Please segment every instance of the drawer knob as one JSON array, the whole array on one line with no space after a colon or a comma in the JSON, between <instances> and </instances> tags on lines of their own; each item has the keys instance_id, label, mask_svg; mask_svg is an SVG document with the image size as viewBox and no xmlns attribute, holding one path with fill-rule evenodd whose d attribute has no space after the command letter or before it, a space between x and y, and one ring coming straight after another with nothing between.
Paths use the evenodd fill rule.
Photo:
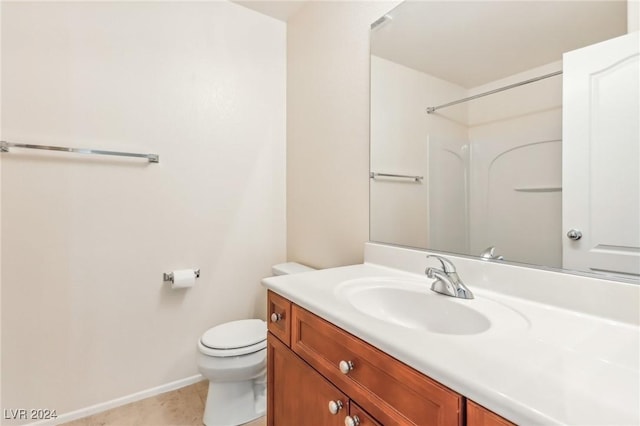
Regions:
<instances>
[{"instance_id":1,"label":"drawer knob","mask_svg":"<svg viewBox=\"0 0 640 426\"><path fill-rule=\"evenodd\" d=\"M360 425L360 420L358 416L356 415L352 416L348 416L346 417L344 422L345 426L356 426Z\"/></svg>"},{"instance_id":2,"label":"drawer knob","mask_svg":"<svg viewBox=\"0 0 640 426\"><path fill-rule=\"evenodd\" d=\"M343 405L342 401L338 400L334 401L333 400L328 403L328 407L331 414L335 415L342 409L344 405Z\"/></svg>"},{"instance_id":3,"label":"drawer knob","mask_svg":"<svg viewBox=\"0 0 640 426\"><path fill-rule=\"evenodd\" d=\"M342 373L346 375L347 374L354 369L354 365L352 361L347 361L341 360L339 364L339 368Z\"/></svg>"},{"instance_id":4,"label":"drawer knob","mask_svg":"<svg viewBox=\"0 0 640 426\"><path fill-rule=\"evenodd\" d=\"M282 315L279 313L273 312L270 317L271 322L275 323L281 320L282 319Z\"/></svg>"}]
</instances>

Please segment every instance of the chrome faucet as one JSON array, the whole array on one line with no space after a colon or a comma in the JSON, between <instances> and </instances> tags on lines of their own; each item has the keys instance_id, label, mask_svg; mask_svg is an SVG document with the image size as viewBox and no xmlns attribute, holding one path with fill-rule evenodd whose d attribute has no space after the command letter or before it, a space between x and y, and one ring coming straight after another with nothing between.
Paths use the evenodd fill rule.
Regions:
<instances>
[{"instance_id":1,"label":"chrome faucet","mask_svg":"<svg viewBox=\"0 0 640 426\"><path fill-rule=\"evenodd\" d=\"M442 270L431 267L426 268L425 273L429 278L435 279L431 286L431 290L441 294L453 297L467 299L473 299L474 297L472 292L467 288L459 277L452 262L445 258L437 255L428 255L427 258L435 258L439 260L442 266Z\"/></svg>"},{"instance_id":2,"label":"chrome faucet","mask_svg":"<svg viewBox=\"0 0 640 426\"><path fill-rule=\"evenodd\" d=\"M496 252L496 248L495 246L491 246L487 248L480 254L481 259L492 260L504 260L504 257L501 255L497 255Z\"/></svg>"}]
</instances>

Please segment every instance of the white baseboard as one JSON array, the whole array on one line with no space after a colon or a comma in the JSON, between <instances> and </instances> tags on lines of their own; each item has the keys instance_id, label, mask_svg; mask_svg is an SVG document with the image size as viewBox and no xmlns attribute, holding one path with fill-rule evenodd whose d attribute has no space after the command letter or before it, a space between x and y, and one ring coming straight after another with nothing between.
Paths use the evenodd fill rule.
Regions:
<instances>
[{"instance_id":1,"label":"white baseboard","mask_svg":"<svg viewBox=\"0 0 640 426\"><path fill-rule=\"evenodd\" d=\"M70 412L58 415L57 419L40 421L27 425L30 426L36 426L49 425L53 426L82 418L124 405L157 395L187 386L198 382L205 379L202 375L198 374L193 376L182 379L162 385L108 401Z\"/></svg>"}]
</instances>

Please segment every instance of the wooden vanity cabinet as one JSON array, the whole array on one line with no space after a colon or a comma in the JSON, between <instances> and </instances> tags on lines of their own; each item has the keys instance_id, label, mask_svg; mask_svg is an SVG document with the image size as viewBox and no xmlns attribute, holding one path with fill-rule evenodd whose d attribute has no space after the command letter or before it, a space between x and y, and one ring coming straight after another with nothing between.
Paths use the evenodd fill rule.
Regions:
<instances>
[{"instance_id":1,"label":"wooden vanity cabinet","mask_svg":"<svg viewBox=\"0 0 640 426\"><path fill-rule=\"evenodd\" d=\"M344 425L348 415L358 426L404 425L457 426L507 426L511 423L473 403L465 398L343 330L270 291L268 295L268 314L271 320L269 324L267 368L268 381L267 426L285 426L302 424L325 425ZM334 415L328 404L332 401L334 412L337 405L342 406ZM469 407L470 415L465 419L465 407ZM281 314L272 317L273 312ZM496 419L505 423L495 423Z\"/></svg>"}]
</instances>

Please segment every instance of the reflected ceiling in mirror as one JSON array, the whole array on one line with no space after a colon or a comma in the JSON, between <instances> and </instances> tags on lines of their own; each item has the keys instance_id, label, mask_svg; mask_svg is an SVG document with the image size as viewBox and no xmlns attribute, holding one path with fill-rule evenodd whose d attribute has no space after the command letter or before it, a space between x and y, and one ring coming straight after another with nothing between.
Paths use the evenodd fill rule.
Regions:
<instances>
[{"instance_id":1,"label":"reflected ceiling in mirror","mask_svg":"<svg viewBox=\"0 0 640 426\"><path fill-rule=\"evenodd\" d=\"M563 185L562 154L563 146L563 54L627 34L627 3L620 1L429 1L403 3L371 25L371 102L370 241L476 256L494 257L503 256L505 261L556 268L568 268L563 262L563 247L567 238L562 219ZM454 105L427 114L427 108L450 103ZM471 97L476 100L455 103Z\"/></svg>"},{"instance_id":2,"label":"reflected ceiling in mirror","mask_svg":"<svg viewBox=\"0 0 640 426\"><path fill-rule=\"evenodd\" d=\"M427 1L423 2L405 2L391 11L371 32L371 54L431 75L467 88L471 88L495 81L542 65L561 60L564 53L627 33L626 1Z\"/></svg>"}]
</instances>

